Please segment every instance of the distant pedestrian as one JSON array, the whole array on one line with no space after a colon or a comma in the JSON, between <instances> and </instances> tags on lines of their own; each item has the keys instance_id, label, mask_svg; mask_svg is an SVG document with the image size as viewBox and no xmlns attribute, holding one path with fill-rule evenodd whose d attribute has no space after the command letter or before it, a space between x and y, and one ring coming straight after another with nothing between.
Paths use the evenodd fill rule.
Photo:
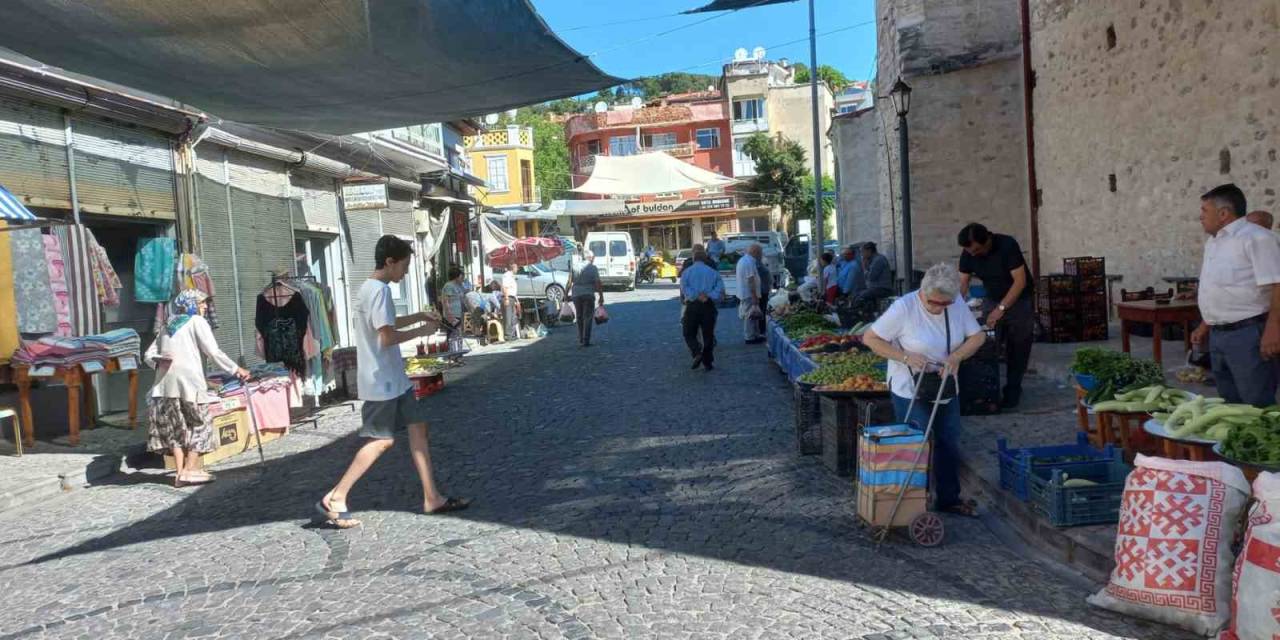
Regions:
<instances>
[{"instance_id":1,"label":"distant pedestrian","mask_svg":"<svg viewBox=\"0 0 1280 640\"><path fill-rule=\"evenodd\" d=\"M825 288L824 295L825 302L829 305L834 305L840 290L837 271L838 267L834 263L835 258L832 252L824 252L820 258L823 287Z\"/></svg>"},{"instance_id":2,"label":"distant pedestrian","mask_svg":"<svg viewBox=\"0 0 1280 640\"><path fill-rule=\"evenodd\" d=\"M706 251L700 247L695 247L692 264L682 271L680 282L681 296L684 302L684 312L682 320L683 335L692 357L692 369L701 366L708 371L714 369L715 327L718 314L717 303L724 296L724 284L719 272L706 264Z\"/></svg>"},{"instance_id":3,"label":"distant pedestrian","mask_svg":"<svg viewBox=\"0 0 1280 640\"><path fill-rule=\"evenodd\" d=\"M1235 184L1226 184L1213 189L1202 196L1200 218L1203 230L1211 236L1206 243L1198 290L1198 305L1204 321L1192 334L1192 343L1208 348L1219 394L1230 403L1247 403L1260 407L1274 405L1280 380L1280 307L1275 290L1280 284L1280 247L1274 234L1246 221L1240 214L1247 210L1245 194Z\"/></svg>"},{"instance_id":4,"label":"distant pedestrian","mask_svg":"<svg viewBox=\"0 0 1280 640\"><path fill-rule=\"evenodd\" d=\"M713 231L711 234L711 238L706 244L706 251L709 259L718 267L721 259L726 251L726 246L723 240L719 239L717 232Z\"/></svg>"},{"instance_id":5,"label":"distant pedestrian","mask_svg":"<svg viewBox=\"0 0 1280 640\"><path fill-rule=\"evenodd\" d=\"M580 347L585 348L591 346L591 335L594 322L594 313L598 298L598 304L603 306L604 302L603 287L598 268L594 263L595 254L587 249L583 255L585 262L579 272L571 274L570 288L574 306Z\"/></svg>"},{"instance_id":6,"label":"distant pedestrian","mask_svg":"<svg viewBox=\"0 0 1280 640\"><path fill-rule=\"evenodd\" d=\"M758 344L765 341L759 330L757 316L762 313L761 300L761 285L758 268L758 264L762 257L762 247L758 244L753 243L738 261L735 272L736 283L738 288L739 306L738 314L743 324L744 339L747 344Z\"/></svg>"},{"instance_id":7,"label":"distant pedestrian","mask_svg":"<svg viewBox=\"0 0 1280 640\"><path fill-rule=\"evenodd\" d=\"M695 256L698 255L700 250L703 257L702 261L713 269L718 269L718 263L712 261L708 255L706 250L702 244L694 244L690 256L684 260L680 268L682 272L693 264L696 259Z\"/></svg>"},{"instance_id":8,"label":"distant pedestrian","mask_svg":"<svg viewBox=\"0 0 1280 640\"><path fill-rule=\"evenodd\" d=\"M330 524L344 529L359 526L361 521L352 518L347 502L349 492L379 457L393 446L396 432L408 429L411 456L423 488L423 513L436 514L465 509L469 504L468 500L442 496L436 489L428 443L428 425L422 405L416 400L404 364L399 345L434 333L439 327L439 316L424 312L396 318L390 285L402 281L410 265L413 252L412 245L396 236L384 235L375 247L376 269L360 289L355 307L354 328L358 365L358 395L362 402L362 426L358 433L364 441L341 480L315 506ZM406 331L400 329L420 323L418 328Z\"/></svg>"},{"instance_id":9,"label":"distant pedestrian","mask_svg":"<svg viewBox=\"0 0 1280 640\"><path fill-rule=\"evenodd\" d=\"M466 290L462 270L456 266L451 266L448 271L448 280L442 289L444 318L447 329L451 336L462 328Z\"/></svg>"},{"instance_id":10,"label":"distant pedestrian","mask_svg":"<svg viewBox=\"0 0 1280 640\"><path fill-rule=\"evenodd\" d=\"M144 361L157 371L149 398L148 451L171 454L175 464L174 484L178 487L188 484L204 484L212 481L213 477L202 469L199 455L215 450L214 437L207 408L208 403L217 399L209 396L201 354L207 355L219 369L247 381L250 373L240 367L219 348L211 328L204 316L208 308L207 295L195 289L182 291L173 301L171 313L164 329L144 355Z\"/></svg>"},{"instance_id":11,"label":"distant pedestrian","mask_svg":"<svg viewBox=\"0 0 1280 640\"><path fill-rule=\"evenodd\" d=\"M505 334L509 340L520 340L520 315L518 295L518 286L515 274L515 267L513 266L501 275L501 289L505 329Z\"/></svg>"},{"instance_id":12,"label":"distant pedestrian","mask_svg":"<svg viewBox=\"0 0 1280 640\"><path fill-rule=\"evenodd\" d=\"M1263 210L1256 210L1247 214L1247 220L1252 223L1256 224L1268 230L1272 230L1274 226L1274 218L1270 212Z\"/></svg>"}]
</instances>

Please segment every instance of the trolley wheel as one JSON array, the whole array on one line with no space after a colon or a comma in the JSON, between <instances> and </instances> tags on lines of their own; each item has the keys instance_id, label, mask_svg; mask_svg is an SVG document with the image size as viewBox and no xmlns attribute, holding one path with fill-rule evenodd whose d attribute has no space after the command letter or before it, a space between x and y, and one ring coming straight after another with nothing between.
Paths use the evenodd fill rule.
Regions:
<instances>
[{"instance_id":1,"label":"trolley wheel","mask_svg":"<svg viewBox=\"0 0 1280 640\"><path fill-rule=\"evenodd\" d=\"M909 534L912 540L917 544L924 547L934 547L940 545L944 539L945 533L943 522L939 516L930 512L926 512L919 515L913 519L909 526Z\"/></svg>"}]
</instances>

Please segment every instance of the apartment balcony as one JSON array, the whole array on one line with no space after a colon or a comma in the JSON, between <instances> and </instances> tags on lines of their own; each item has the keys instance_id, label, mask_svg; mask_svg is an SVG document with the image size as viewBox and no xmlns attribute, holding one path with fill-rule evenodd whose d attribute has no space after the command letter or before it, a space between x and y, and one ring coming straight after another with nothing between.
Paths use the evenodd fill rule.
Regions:
<instances>
[{"instance_id":1,"label":"apartment balcony","mask_svg":"<svg viewBox=\"0 0 1280 640\"><path fill-rule=\"evenodd\" d=\"M576 165L577 173L584 174L589 174L594 167L595 161L595 155L585 155L578 158Z\"/></svg>"},{"instance_id":2,"label":"apartment balcony","mask_svg":"<svg viewBox=\"0 0 1280 640\"><path fill-rule=\"evenodd\" d=\"M641 152L661 151L678 158L689 158L693 156L696 150L696 143L691 142L666 145L657 145L643 148Z\"/></svg>"},{"instance_id":3,"label":"apartment balcony","mask_svg":"<svg viewBox=\"0 0 1280 640\"><path fill-rule=\"evenodd\" d=\"M751 134L769 131L768 118L756 118L754 119L734 120L731 124L731 130L733 135Z\"/></svg>"},{"instance_id":4,"label":"apartment balcony","mask_svg":"<svg viewBox=\"0 0 1280 640\"><path fill-rule=\"evenodd\" d=\"M510 125L504 128L487 130L475 136L467 136L464 140L464 144L469 151L491 150L517 148L534 149L534 136L532 127Z\"/></svg>"}]
</instances>

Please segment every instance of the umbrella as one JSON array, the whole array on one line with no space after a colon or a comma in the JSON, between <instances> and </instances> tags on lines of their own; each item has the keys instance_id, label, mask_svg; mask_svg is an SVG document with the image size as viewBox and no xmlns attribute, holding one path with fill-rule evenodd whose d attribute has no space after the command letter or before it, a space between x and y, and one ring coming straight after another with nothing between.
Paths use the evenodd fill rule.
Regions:
<instances>
[{"instance_id":1,"label":"umbrella","mask_svg":"<svg viewBox=\"0 0 1280 640\"><path fill-rule=\"evenodd\" d=\"M564 254L565 249L560 241L552 238L531 237L518 239L501 246L488 253L489 264L493 267L503 269L529 265L549 260Z\"/></svg>"}]
</instances>

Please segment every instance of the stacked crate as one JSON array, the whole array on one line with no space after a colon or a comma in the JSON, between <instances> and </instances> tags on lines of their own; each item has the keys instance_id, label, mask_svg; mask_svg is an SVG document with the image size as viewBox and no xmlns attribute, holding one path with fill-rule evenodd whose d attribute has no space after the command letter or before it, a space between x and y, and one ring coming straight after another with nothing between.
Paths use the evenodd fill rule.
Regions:
<instances>
[{"instance_id":1,"label":"stacked crate","mask_svg":"<svg viewBox=\"0 0 1280 640\"><path fill-rule=\"evenodd\" d=\"M1069 342L1106 340L1108 336L1108 317L1107 288L1104 257L1077 257L1064 259L1064 273L1042 276L1039 280L1036 293L1036 304L1044 339L1049 342Z\"/></svg>"}]
</instances>

